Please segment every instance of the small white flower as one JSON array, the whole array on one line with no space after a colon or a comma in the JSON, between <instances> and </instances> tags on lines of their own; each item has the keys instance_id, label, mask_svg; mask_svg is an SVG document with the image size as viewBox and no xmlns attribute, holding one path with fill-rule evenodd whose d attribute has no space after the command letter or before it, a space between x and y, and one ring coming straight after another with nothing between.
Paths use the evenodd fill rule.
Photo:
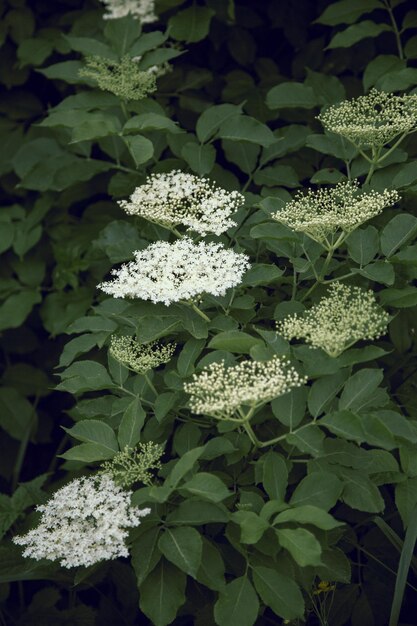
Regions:
<instances>
[{"instance_id":1,"label":"small white flower","mask_svg":"<svg viewBox=\"0 0 417 626\"><path fill-rule=\"evenodd\" d=\"M193 375L192 382L184 384L184 389L190 395L189 406L194 413L208 415L221 419L230 417L243 406L256 407L286 393L294 387L298 387L306 382L306 378L300 376L285 358L277 356L266 362L249 360L243 361L234 366L227 367L223 361L213 363L204 368L201 373Z\"/></svg>"},{"instance_id":2,"label":"small white flower","mask_svg":"<svg viewBox=\"0 0 417 626\"><path fill-rule=\"evenodd\" d=\"M347 138L358 147L383 146L400 134L413 132L417 127L417 94L399 96L389 93L381 92L373 88L368 94L351 100L347 100L331 106L317 117L326 129Z\"/></svg>"},{"instance_id":3,"label":"small white flower","mask_svg":"<svg viewBox=\"0 0 417 626\"><path fill-rule=\"evenodd\" d=\"M171 343L163 345L156 341L148 344L141 344L132 337L128 336L112 336L111 339L109 351L112 357L122 363L135 372L142 374L170 360L176 348L176 343Z\"/></svg>"},{"instance_id":4,"label":"small white flower","mask_svg":"<svg viewBox=\"0 0 417 626\"><path fill-rule=\"evenodd\" d=\"M389 315L379 307L372 291L366 291L358 287L345 285L335 281L330 287L328 296L323 298L307 312L301 315L295 314L277 322L277 331L288 340L302 338L313 347L318 347L324 350L329 356L336 357L359 340L365 339L369 340L376 339L386 333Z\"/></svg>"},{"instance_id":5,"label":"small white flower","mask_svg":"<svg viewBox=\"0 0 417 626\"><path fill-rule=\"evenodd\" d=\"M155 22L158 18L155 12L155 0L100 0L105 6L107 11L103 19L118 19L130 15L136 18L143 24Z\"/></svg>"},{"instance_id":6,"label":"small white flower","mask_svg":"<svg viewBox=\"0 0 417 626\"><path fill-rule=\"evenodd\" d=\"M130 505L132 492L124 490L114 482L108 474L99 474L91 477L75 479L57 491L46 504L36 507L41 514L39 526L22 536L16 536L13 540L17 545L26 546L23 552L23 557L31 557L37 560L44 559L60 562L61 566L68 568L83 566L89 566L104 560L109 560L128 556L126 541L129 528L139 526L142 518L150 513L150 509L140 509Z\"/></svg>"},{"instance_id":7,"label":"small white flower","mask_svg":"<svg viewBox=\"0 0 417 626\"><path fill-rule=\"evenodd\" d=\"M118 204L130 215L138 215L152 221L169 227L183 225L202 235L212 233L219 235L236 224L230 217L244 201L244 197L237 191L230 192L218 187L212 182L204 178L175 170L170 172L150 175L142 186L136 188L128 201L122 201Z\"/></svg>"},{"instance_id":8,"label":"small white flower","mask_svg":"<svg viewBox=\"0 0 417 626\"><path fill-rule=\"evenodd\" d=\"M295 199L286 204L283 208L272 215L273 219L282 223L296 231L302 232L321 244L327 249L332 248L336 243L340 244L347 235L363 223L381 213L384 208L398 201L400 195L395 190L391 191L386 189L380 193L373 190L366 192L359 191L358 181L340 182L333 187L314 190L309 189L306 194L300 193L296 194Z\"/></svg>"},{"instance_id":9,"label":"small white flower","mask_svg":"<svg viewBox=\"0 0 417 626\"><path fill-rule=\"evenodd\" d=\"M112 270L115 280L97 285L103 291L117 298L138 298L156 303L162 302L168 305L174 302L188 301L205 293L216 295L224 295L227 289L240 283L243 275L249 266L247 255L224 249L223 244L200 242L196 244L186 237L173 243L162 241L155 242L142 251L134 252L135 260L123 265L119 270Z\"/></svg>"}]
</instances>

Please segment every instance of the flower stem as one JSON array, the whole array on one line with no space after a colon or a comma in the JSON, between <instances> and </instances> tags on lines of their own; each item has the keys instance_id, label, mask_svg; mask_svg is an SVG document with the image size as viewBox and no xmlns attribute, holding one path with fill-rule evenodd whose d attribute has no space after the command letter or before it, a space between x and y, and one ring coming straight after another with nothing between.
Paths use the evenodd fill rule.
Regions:
<instances>
[{"instance_id":1,"label":"flower stem","mask_svg":"<svg viewBox=\"0 0 417 626\"><path fill-rule=\"evenodd\" d=\"M189 303L189 304L194 311L207 322L211 322L210 318L193 303Z\"/></svg>"},{"instance_id":2,"label":"flower stem","mask_svg":"<svg viewBox=\"0 0 417 626\"><path fill-rule=\"evenodd\" d=\"M155 387L149 377L146 371L144 374L144 377L148 385L155 395L156 396L158 396L158 393Z\"/></svg>"},{"instance_id":3,"label":"flower stem","mask_svg":"<svg viewBox=\"0 0 417 626\"><path fill-rule=\"evenodd\" d=\"M404 59L404 53L401 40L400 33L392 9L390 5L389 0L384 0L384 4L389 14L390 19L396 40L399 58L402 60Z\"/></svg>"}]
</instances>

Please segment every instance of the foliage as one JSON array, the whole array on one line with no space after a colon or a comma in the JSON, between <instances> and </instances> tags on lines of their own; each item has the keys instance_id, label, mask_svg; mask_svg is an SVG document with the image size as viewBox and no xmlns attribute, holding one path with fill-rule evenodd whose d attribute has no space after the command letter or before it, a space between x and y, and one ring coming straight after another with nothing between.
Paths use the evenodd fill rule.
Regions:
<instances>
[{"instance_id":1,"label":"foliage","mask_svg":"<svg viewBox=\"0 0 417 626\"><path fill-rule=\"evenodd\" d=\"M0 80L8 91L2 101L3 156L0 161L3 200L0 214L2 382L0 388L0 602L0 622L8 624L123 624L248 626L275 623L340 626L396 625L415 601L417 568L413 554L417 505L416 338L417 286L416 146L410 125L376 143L361 144L322 125L339 106L375 91L415 97L417 45L415 9L405 0L327 0L250 3L243 0L157 0L158 21L142 24L133 15L103 20L104 6L95 0L4 1ZM25 558L11 539L31 531L39 520L35 510L71 481L107 472L132 490L131 506L152 510L128 536L129 558L99 562L68 570L51 561ZM252 267L224 280L212 294L206 283L183 299L114 298L98 288L120 264L146 257L145 249L157 244L167 252L178 244L248 256ZM232 226L184 235L184 220L146 220L146 213L122 211L135 189L174 170L206 178L236 200ZM285 319L307 319L336 282L368 295L379 326L349 335L341 349L326 351L277 334ZM186 388L208 371L239 371L244 360L263 363L252 370L268 372L267 361L288 363L298 382L279 396L254 387L239 395L231 413L213 416L194 413ZM336 188L391 200L348 227L332 222L332 236L326 245L276 218L304 191ZM203 262L191 279L208 271Z\"/></svg>"}]
</instances>

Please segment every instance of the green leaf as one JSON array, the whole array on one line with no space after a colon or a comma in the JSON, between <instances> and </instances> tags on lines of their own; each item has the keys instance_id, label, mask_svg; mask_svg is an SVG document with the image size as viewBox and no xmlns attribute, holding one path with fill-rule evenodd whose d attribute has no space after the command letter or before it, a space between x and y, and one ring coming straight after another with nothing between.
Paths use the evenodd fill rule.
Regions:
<instances>
[{"instance_id":1,"label":"green leaf","mask_svg":"<svg viewBox=\"0 0 417 626\"><path fill-rule=\"evenodd\" d=\"M125 446L132 448L140 441L140 434L145 422L146 414L143 408L139 397L135 397L127 408L124 413L118 429L118 440L121 450L123 450Z\"/></svg>"},{"instance_id":2,"label":"green leaf","mask_svg":"<svg viewBox=\"0 0 417 626\"><path fill-rule=\"evenodd\" d=\"M114 385L105 367L94 361L85 360L74 363L60 374L62 382L57 385L56 389L75 394L81 393L87 391L93 391L112 388Z\"/></svg>"},{"instance_id":3,"label":"green leaf","mask_svg":"<svg viewBox=\"0 0 417 626\"><path fill-rule=\"evenodd\" d=\"M194 525L198 526L210 523L224 523L228 521L229 517L227 509L222 505L218 505L212 502L190 499L179 504L167 517L167 521L177 524Z\"/></svg>"},{"instance_id":4,"label":"green leaf","mask_svg":"<svg viewBox=\"0 0 417 626\"><path fill-rule=\"evenodd\" d=\"M191 43L199 41L205 38L208 34L211 20L214 14L214 11L206 7L199 6L194 4L189 8L178 12L170 18L168 23L170 36L177 40Z\"/></svg>"},{"instance_id":5,"label":"green leaf","mask_svg":"<svg viewBox=\"0 0 417 626\"><path fill-rule=\"evenodd\" d=\"M157 113L150 112L137 115L130 118L123 127L123 133L131 131L137 132L141 131L160 130L165 130L171 133L179 133L183 132L176 122L169 118Z\"/></svg>"},{"instance_id":6,"label":"green leaf","mask_svg":"<svg viewBox=\"0 0 417 626\"><path fill-rule=\"evenodd\" d=\"M140 20L133 20L129 14L128 16L116 19L108 20L105 22L104 35L111 45L112 49L120 56L125 55L140 36L141 34L141 27Z\"/></svg>"},{"instance_id":7,"label":"green leaf","mask_svg":"<svg viewBox=\"0 0 417 626\"><path fill-rule=\"evenodd\" d=\"M315 418L319 417L324 411L328 409L329 405L343 386L349 374L348 370L341 370L333 375L325 376L314 382L309 391L308 400L308 408L312 416Z\"/></svg>"},{"instance_id":8,"label":"green leaf","mask_svg":"<svg viewBox=\"0 0 417 626\"><path fill-rule=\"evenodd\" d=\"M284 82L272 88L267 94L266 102L268 107L272 109L303 108L310 109L319 105L315 94L313 88L302 83L298 83Z\"/></svg>"},{"instance_id":9,"label":"green leaf","mask_svg":"<svg viewBox=\"0 0 417 626\"><path fill-rule=\"evenodd\" d=\"M253 567L253 578L255 587L264 603L272 609L275 614L285 619L292 620L303 616L304 612L304 602L303 597L299 588L295 581L287 575L285 575L271 568L260 566Z\"/></svg>"},{"instance_id":10,"label":"green leaf","mask_svg":"<svg viewBox=\"0 0 417 626\"><path fill-rule=\"evenodd\" d=\"M301 528L295 529L277 529L275 531L281 546L289 551L296 563L302 567L309 566L316 566L321 564L321 548L320 544L314 535L308 530Z\"/></svg>"},{"instance_id":11,"label":"green leaf","mask_svg":"<svg viewBox=\"0 0 417 626\"><path fill-rule=\"evenodd\" d=\"M263 345L263 341L244 332L235 330L221 332L214 336L209 342L208 347L213 349L224 350L234 353L241 354L249 354L252 347L259 345Z\"/></svg>"},{"instance_id":12,"label":"green leaf","mask_svg":"<svg viewBox=\"0 0 417 626\"><path fill-rule=\"evenodd\" d=\"M406 164L402 165L400 171L394 177L392 181L392 186L395 188L400 188L407 187L411 185L414 185L417 180L417 159Z\"/></svg>"},{"instance_id":13,"label":"green leaf","mask_svg":"<svg viewBox=\"0 0 417 626\"><path fill-rule=\"evenodd\" d=\"M340 472L340 476L344 482L343 492L341 498L348 506L355 510L371 513L377 513L383 511L385 506L384 501L377 487L369 478L359 471L344 468Z\"/></svg>"},{"instance_id":14,"label":"green leaf","mask_svg":"<svg viewBox=\"0 0 417 626\"><path fill-rule=\"evenodd\" d=\"M266 492L271 500L276 500L284 503L288 480L288 471L286 463L283 457L277 453L270 450L267 454L262 457L260 461L262 465L263 474L262 483Z\"/></svg>"},{"instance_id":15,"label":"green leaf","mask_svg":"<svg viewBox=\"0 0 417 626\"><path fill-rule=\"evenodd\" d=\"M240 116L235 116L222 123L218 132L219 137L236 141L246 141L257 144L257 145L266 146L272 145L276 140L271 130L263 123L252 117L242 115Z\"/></svg>"},{"instance_id":16,"label":"green leaf","mask_svg":"<svg viewBox=\"0 0 417 626\"><path fill-rule=\"evenodd\" d=\"M219 550L213 544L203 537L203 551L201 563L199 571L197 573L197 580L204 585L204 586L216 591L224 591L225 587L225 581L224 577L225 571L225 566Z\"/></svg>"},{"instance_id":17,"label":"green leaf","mask_svg":"<svg viewBox=\"0 0 417 626\"><path fill-rule=\"evenodd\" d=\"M233 117L241 115L241 108L242 107L230 104L222 104L209 107L201 114L196 124L196 133L200 142L204 143L214 137L221 126Z\"/></svg>"},{"instance_id":18,"label":"green leaf","mask_svg":"<svg viewBox=\"0 0 417 626\"><path fill-rule=\"evenodd\" d=\"M181 155L193 171L197 173L199 176L203 176L211 172L215 163L216 157L216 151L213 145L203 145L191 142L185 144L181 151Z\"/></svg>"},{"instance_id":19,"label":"green leaf","mask_svg":"<svg viewBox=\"0 0 417 626\"><path fill-rule=\"evenodd\" d=\"M306 407L307 390L304 386L299 388L295 388L281 396L272 400L271 405L272 411L275 417L283 424L292 430L294 428L301 422L305 415Z\"/></svg>"},{"instance_id":20,"label":"green leaf","mask_svg":"<svg viewBox=\"0 0 417 626\"><path fill-rule=\"evenodd\" d=\"M417 477L408 477L407 480L396 485L395 490L395 504L399 512L405 529L409 525L414 509L417 504Z\"/></svg>"},{"instance_id":21,"label":"green leaf","mask_svg":"<svg viewBox=\"0 0 417 626\"><path fill-rule=\"evenodd\" d=\"M265 167L257 172L254 177L254 182L258 185L263 185L273 187L281 185L292 188L300 186L299 177L293 167L286 165L275 164L275 165Z\"/></svg>"},{"instance_id":22,"label":"green leaf","mask_svg":"<svg viewBox=\"0 0 417 626\"><path fill-rule=\"evenodd\" d=\"M91 419L77 422L72 428L63 428L71 437L85 443L93 443L98 444L114 454L119 449L114 431L109 425L102 421Z\"/></svg>"},{"instance_id":23,"label":"green leaf","mask_svg":"<svg viewBox=\"0 0 417 626\"><path fill-rule=\"evenodd\" d=\"M241 510L232 514L231 517L232 521L239 525L241 530L241 534L240 539L243 544L255 544L260 540L264 533L269 527L269 523L252 511L247 511Z\"/></svg>"},{"instance_id":24,"label":"green leaf","mask_svg":"<svg viewBox=\"0 0 417 626\"><path fill-rule=\"evenodd\" d=\"M345 161L350 161L357 153L357 149L350 143L342 137L332 134L310 134L306 140L306 146L324 154L330 155Z\"/></svg>"},{"instance_id":25,"label":"green leaf","mask_svg":"<svg viewBox=\"0 0 417 626\"><path fill-rule=\"evenodd\" d=\"M158 547L164 556L181 570L195 578L198 570L200 568L202 555L202 540L200 534L194 528L182 526L177 528L166 528L159 540Z\"/></svg>"},{"instance_id":26,"label":"green leaf","mask_svg":"<svg viewBox=\"0 0 417 626\"><path fill-rule=\"evenodd\" d=\"M339 0L330 4L316 21L319 23L331 26L335 26L339 24L350 24L356 21L362 15L380 7L378 0Z\"/></svg>"},{"instance_id":27,"label":"green leaf","mask_svg":"<svg viewBox=\"0 0 417 626\"><path fill-rule=\"evenodd\" d=\"M201 353L205 346L206 342L204 339L191 338L185 343L177 361L177 369L180 376L186 378L192 375L194 371L194 365L196 360Z\"/></svg>"},{"instance_id":28,"label":"green leaf","mask_svg":"<svg viewBox=\"0 0 417 626\"><path fill-rule=\"evenodd\" d=\"M366 265L372 261L378 252L379 244L379 238L377 229L372 226L368 226L368 227L355 230L354 232L350 234L346 241L348 251L352 259L360 265Z\"/></svg>"},{"instance_id":29,"label":"green leaf","mask_svg":"<svg viewBox=\"0 0 417 626\"><path fill-rule=\"evenodd\" d=\"M407 582L408 574L413 557L415 546L417 539L417 506L415 506L410 515L410 523L407 529L402 549L397 573L393 600L392 602L389 626L398 626L403 599Z\"/></svg>"},{"instance_id":30,"label":"green leaf","mask_svg":"<svg viewBox=\"0 0 417 626\"><path fill-rule=\"evenodd\" d=\"M389 258L391 256L409 240L415 236L417 232L417 218L410 214L399 214L392 218L384 228L381 234L381 250L384 255Z\"/></svg>"},{"instance_id":31,"label":"green leaf","mask_svg":"<svg viewBox=\"0 0 417 626\"><path fill-rule=\"evenodd\" d=\"M406 62L398 58L398 56L392 55L379 55L370 61L365 70L363 76L363 82L365 91L367 91L378 82L379 79L392 72L397 72L406 66Z\"/></svg>"},{"instance_id":32,"label":"green leaf","mask_svg":"<svg viewBox=\"0 0 417 626\"><path fill-rule=\"evenodd\" d=\"M417 303L417 288L412 286L408 286L401 289L387 289L381 292L380 293L380 299L381 305L388 305L397 308L406 308L415 306Z\"/></svg>"},{"instance_id":33,"label":"green leaf","mask_svg":"<svg viewBox=\"0 0 417 626\"><path fill-rule=\"evenodd\" d=\"M252 585L246 576L236 578L226 586L224 592L220 593L217 601L214 607L214 615L215 621L218 626L253 626L257 618L259 610L259 602L258 597Z\"/></svg>"},{"instance_id":34,"label":"green leaf","mask_svg":"<svg viewBox=\"0 0 417 626\"><path fill-rule=\"evenodd\" d=\"M359 411L367 406L375 391L383 379L383 371L379 369L373 369L365 368L355 373L347 382L345 385L339 401L339 409L344 409L354 411Z\"/></svg>"},{"instance_id":35,"label":"green leaf","mask_svg":"<svg viewBox=\"0 0 417 626\"><path fill-rule=\"evenodd\" d=\"M41 294L37 291L29 289L24 289L16 294L12 295L0 305L0 331L11 328L16 328L22 325L32 310L35 304L41 302L42 298Z\"/></svg>"},{"instance_id":36,"label":"green leaf","mask_svg":"<svg viewBox=\"0 0 417 626\"><path fill-rule=\"evenodd\" d=\"M141 610L151 621L156 626L167 626L173 622L177 614L179 608L184 604L186 599L185 595L186 575L175 567L169 562L162 559L151 572L140 586L139 602Z\"/></svg>"},{"instance_id":37,"label":"green leaf","mask_svg":"<svg viewBox=\"0 0 417 626\"><path fill-rule=\"evenodd\" d=\"M118 134L121 128L120 122L115 116L111 116L107 114L97 113L90 113L85 121L82 121L73 128L71 136L71 143L75 143L83 141L88 141L98 139L109 136Z\"/></svg>"},{"instance_id":38,"label":"green leaf","mask_svg":"<svg viewBox=\"0 0 417 626\"><path fill-rule=\"evenodd\" d=\"M196 474L187 482L182 486L181 491L183 491L197 497L214 502L219 502L231 495L223 481L215 475L204 472L201 472Z\"/></svg>"},{"instance_id":39,"label":"green leaf","mask_svg":"<svg viewBox=\"0 0 417 626\"><path fill-rule=\"evenodd\" d=\"M342 483L334 474L326 472L318 471L307 475L297 486L291 498L290 503L291 507L298 507L302 505L310 504L323 509L327 511L335 505L342 491Z\"/></svg>"},{"instance_id":40,"label":"green leaf","mask_svg":"<svg viewBox=\"0 0 417 626\"><path fill-rule=\"evenodd\" d=\"M147 162L148 160L152 158L154 152L154 148L152 142L148 139L139 135L133 136L127 136L123 138L124 141L134 161L137 166Z\"/></svg>"},{"instance_id":41,"label":"green leaf","mask_svg":"<svg viewBox=\"0 0 417 626\"><path fill-rule=\"evenodd\" d=\"M322 509L312 505L304 505L294 508L288 509L278 514L273 523L274 524L281 524L291 522L298 524L311 524L323 530L330 530L343 525Z\"/></svg>"},{"instance_id":42,"label":"green leaf","mask_svg":"<svg viewBox=\"0 0 417 626\"><path fill-rule=\"evenodd\" d=\"M330 430L334 434L344 439L356 441L360 443L366 440L360 417L354 413L344 410L324 416L319 422L320 426L324 426Z\"/></svg>"},{"instance_id":43,"label":"green leaf","mask_svg":"<svg viewBox=\"0 0 417 626\"><path fill-rule=\"evenodd\" d=\"M98 333L84 334L77 337L66 343L60 357L59 367L66 367L71 364L74 359L81 354L88 352L97 345L101 347L110 333L104 332L100 332Z\"/></svg>"},{"instance_id":44,"label":"green leaf","mask_svg":"<svg viewBox=\"0 0 417 626\"><path fill-rule=\"evenodd\" d=\"M362 40L368 38L374 38L385 32L393 30L390 26L384 23L380 23L376 24L375 22L368 20L350 26L343 31L335 35L327 46L327 49L341 48L348 48Z\"/></svg>"},{"instance_id":45,"label":"green leaf","mask_svg":"<svg viewBox=\"0 0 417 626\"><path fill-rule=\"evenodd\" d=\"M73 447L60 455L60 457L70 461L79 461L87 463L91 463L99 461L106 460L113 458L115 451L107 446L95 443L83 443Z\"/></svg>"},{"instance_id":46,"label":"green leaf","mask_svg":"<svg viewBox=\"0 0 417 626\"><path fill-rule=\"evenodd\" d=\"M138 585L140 586L162 557L158 547L158 540L161 531L159 527L151 527L134 540L130 549L131 555L131 560L136 576Z\"/></svg>"},{"instance_id":47,"label":"green leaf","mask_svg":"<svg viewBox=\"0 0 417 626\"><path fill-rule=\"evenodd\" d=\"M307 68L307 77L304 83L307 86L312 87L318 102L321 105L338 103L346 98L346 93L342 82L337 77L313 71Z\"/></svg>"},{"instance_id":48,"label":"green leaf","mask_svg":"<svg viewBox=\"0 0 417 626\"><path fill-rule=\"evenodd\" d=\"M10 387L0 387L0 426L13 438L19 440L23 440L31 431L37 420L36 412L32 404L14 388Z\"/></svg>"}]
</instances>

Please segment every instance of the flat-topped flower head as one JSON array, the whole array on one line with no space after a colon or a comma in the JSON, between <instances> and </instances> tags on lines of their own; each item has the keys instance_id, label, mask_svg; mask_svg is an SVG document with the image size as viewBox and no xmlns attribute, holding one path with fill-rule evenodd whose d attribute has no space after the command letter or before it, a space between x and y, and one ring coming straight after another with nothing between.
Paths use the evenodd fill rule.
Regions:
<instances>
[{"instance_id":1,"label":"flat-topped flower head","mask_svg":"<svg viewBox=\"0 0 417 626\"><path fill-rule=\"evenodd\" d=\"M103 472L108 474L119 485L126 487L130 487L136 483L142 483L146 485L151 485L153 480L153 474L152 472L162 468L160 459L163 454L164 450L163 446L152 442L146 443L139 443L137 448L134 449L127 446L116 454L111 460L102 464L102 468Z\"/></svg>"},{"instance_id":2,"label":"flat-topped flower head","mask_svg":"<svg viewBox=\"0 0 417 626\"><path fill-rule=\"evenodd\" d=\"M373 190L366 192L361 191L356 181L340 182L333 187L314 190L309 189L306 193L297 193L295 199L286 204L283 208L273 214L272 218L284 224L293 230L304 233L328 249L332 248L336 243L340 245L346 236L363 223L381 213L384 208L398 201L399 197L397 191L385 189L382 193Z\"/></svg>"},{"instance_id":3,"label":"flat-topped flower head","mask_svg":"<svg viewBox=\"0 0 417 626\"><path fill-rule=\"evenodd\" d=\"M97 83L98 87L102 90L111 92L125 101L134 100L140 100L156 90L156 78L154 70L140 70L136 61L126 54L120 61L116 61L96 56L86 58L86 66L79 71L80 76L92 79Z\"/></svg>"},{"instance_id":4,"label":"flat-topped flower head","mask_svg":"<svg viewBox=\"0 0 417 626\"><path fill-rule=\"evenodd\" d=\"M329 295L323 298L309 310L302 314L294 314L277 323L277 329L280 334L287 339L303 339L313 347L322 348L330 357L336 357L360 340L371 340L376 339L387 332L387 325L389 321L389 315L377 304L373 291L366 291L358 287L346 285L335 281L329 288Z\"/></svg>"},{"instance_id":5,"label":"flat-topped flower head","mask_svg":"<svg viewBox=\"0 0 417 626\"><path fill-rule=\"evenodd\" d=\"M410 133L417 129L417 95L406 95L398 96L391 93L382 92L372 88L368 94L351 100L347 100L331 106L319 115L318 118L326 129L345 137L359 147L365 147L373 146L380 147L391 141L399 135Z\"/></svg>"},{"instance_id":6,"label":"flat-topped flower head","mask_svg":"<svg viewBox=\"0 0 417 626\"><path fill-rule=\"evenodd\" d=\"M250 267L247 255L225 249L222 244L200 242L196 244L190 239L186 237L172 243L161 241L155 242L143 250L134 253L135 260L123 265L119 270L112 270L115 280L102 283L98 287L107 293L117 298L138 298L156 303L161 302L168 305L174 302L189 301L206 293L217 296L225 294L228 288L236 286L241 282L243 274Z\"/></svg>"},{"instance_id":7,"label":"flat-topped flower head","mask_svg":"<svg viewBox=\"0 0 417 626\"><path fill-rule=\"evenodd\" d=\"M99 474L91 477L75 479L57 491L46 504L36 507L41 515L39 526L24 535L14 537L13 542L24 547L23 556L38 560L43 559L60 562L61 566L68 568L92 565L101 561L129 556L126 541L128 534L128 528L139 526L143 517L150 513L150 509L141 509L131 506L131 491L126 491L116 484L108 474Z\"/></svg>"},{"instance_id":8,"label":"flat-topped flower head","mask_svg":"<svg viewBox=\"0 0 417 626\"><path fill-rule=\"evenodd\" d=\"M190 394L189 405L194 413L212 416L220 419L230 417L242 407L256 407L288 392L293 388L303 385L306 381L289 363L285 358L277 356L268 361L258 361L246 360L228 368L223 361L213 363L204 368L201 373L193 375L192 382L183 384L185 391Z\"/></svg>"},{"instance_id":9,"label":"flat-topped flower head","mask_svg":"<svg viewBox=\"0 0 417 626\"><path fill-rule=\"evenodd\" d=\"M143 24L155 22L158 18L155 14L155 0L100 0L106 6L106 12L103 19L118 19L130 15L136 18Z\"/></svg>"},{"instance_id":10,"label":"flat-topped flower head","mask_svg":"<svg viewBox=\"0 0 417 626\"><path fill-rule=\"evenodd\" d=\"M174 227L181 225L202 235L212 233L219 235L237 224L229 218L244 203L244 197L237 191L230 192L218 187L211 180L175 170L168 173L151 174L143 185L136 188L128 201L122 201L118 204L130 215L138 215L152 221L168 227Z\"/></svg>"},{"instance_id":11,"label":"flat-topped flower head","mask_svg":"<svg viewBox=\"0 0 417 626\"><path fill-rule=\"evenodd\" d=\"M164 345L156 341L145 344L141 344L130 336L112 336L110 342L109 353L117 360L136 373L143 374L152 369L157 367L162 364L169 362L176 348L176 343L171 343Z\"/></svg>"}]
</instances>

